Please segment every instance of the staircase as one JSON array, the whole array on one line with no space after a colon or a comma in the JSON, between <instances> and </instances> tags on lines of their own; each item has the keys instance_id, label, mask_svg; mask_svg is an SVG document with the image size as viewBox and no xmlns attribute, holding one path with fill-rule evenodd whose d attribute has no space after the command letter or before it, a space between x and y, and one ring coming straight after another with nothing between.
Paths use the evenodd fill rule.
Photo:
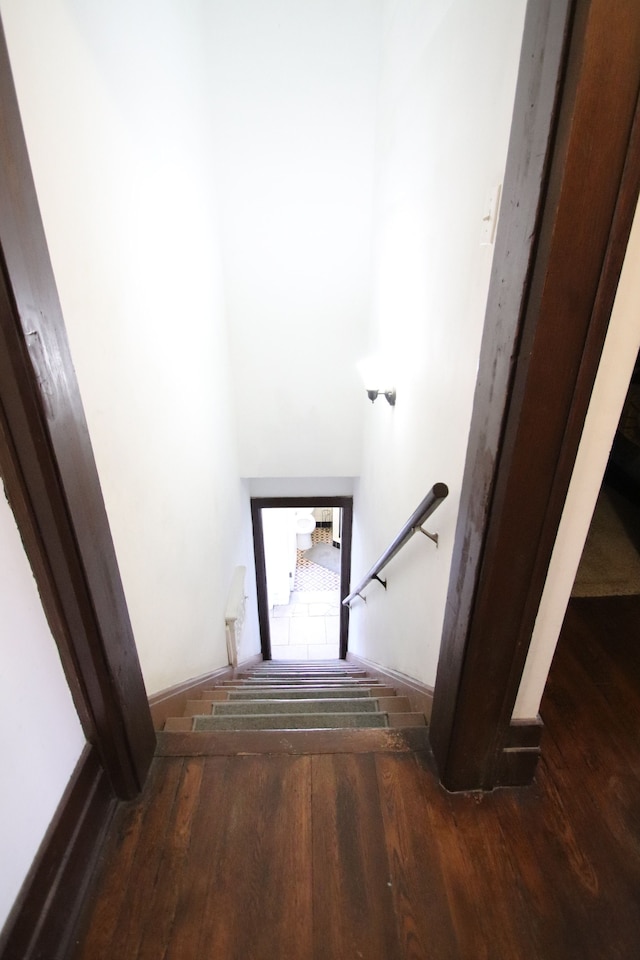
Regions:
<instances>
[{"instance_id":1,"label":"staircase","mask_svg":"<svg viewBox=\"0 0 640 960\"><path fill-rule=\"evenodd\" d=\"M396 691L341 660L326 661L265 661L202 693L200 699L187 701L184 717L168 718L163 731L169 734L268 731L281 735L283 731L311 731L394 730L419 727L426 733L425 715L413 711L406 696L396 696Z\"/></svg>"}]
</instances>

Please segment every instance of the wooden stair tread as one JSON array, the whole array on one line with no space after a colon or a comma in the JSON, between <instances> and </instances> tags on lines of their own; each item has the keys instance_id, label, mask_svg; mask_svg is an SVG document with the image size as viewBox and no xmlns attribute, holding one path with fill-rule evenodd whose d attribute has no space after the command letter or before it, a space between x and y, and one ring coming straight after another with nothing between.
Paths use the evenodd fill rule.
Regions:
<instances>
[{"instance_id":1,"label":"wooden stair tread","mask_svg":"<svg viewBox=\"0 0 640 960\"><path fill-rule=\"evenodd\" d=\"M294 755L348 753L407 752L429 750L428 731L426 725L406 728L315 730L196 732L162 731L157 734L156 756L224 756L262 754L287 754ZM188 722L190 718L177 718Z\"/></svg>"},{"instance_id":2,"label":"wooden stair tread","mask_svg":"<svg viewBox=\"0 0 640 960\"><path fill-rule=\"evenodd\" d=\"M213 730L261 730L323 729L364 728L381 728L390 726L387 715L378 711L367 713L347 713L331 714L327 713L305 714L280 714L225 716L215 715L200 715L193 718L194 732Z\"/></svg>"},{"instance_id":3,"label":"wooden stair tread","mask_svg":"<svg viewBox=\"0 0 640 960\"><path fill-rule=\"evenodd\" d=\"M401 696L384 697L289 699L275 699L219 700L207 699L188 701L185 710L185 716L206 715L233 715L240 716L246 713L252 714L312 712L376 712L410 713L411 708L408 698Z\"/></svg>"},{"instance_id":4,"label":"wooden stair tread","mask_svg":"<svg viewBox=\"0 0 640 960\"><path fill-rule=\"evenodd\" d=\"M182 755L192 755L191 750L204 750L228 754L242 752L246 748L256 752L306 752L313 749L322 752L353 752L353 744L359 744L355 751L406 748L406 743L419 743L422 750L427 727L424 714L412 712L409 699L360 671L343 668L312 669L301 664L278 669L268 666L258 666L201 693L200 698L187 701L183 717L168 718L158 743L159 755L180 755L181 750L188 751ZM393 736L380 739L379 733L394 730ZM370 739L353 739L353 734L366 734ZM200 746L188 746L192 737Z\"/></svg>"}]
</instances>

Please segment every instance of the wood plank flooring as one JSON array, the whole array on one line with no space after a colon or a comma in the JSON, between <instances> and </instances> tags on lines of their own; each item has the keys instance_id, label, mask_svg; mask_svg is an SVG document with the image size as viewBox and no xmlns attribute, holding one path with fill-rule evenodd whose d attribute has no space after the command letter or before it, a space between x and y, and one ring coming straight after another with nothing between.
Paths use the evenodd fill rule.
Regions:
<instances>
[{"instance_id":1,"label":"wood plank flooring","mask_svg":"<svg viewBox=\"0 0 640 960\"><path fill-rule=\"evenodd\" d=\"M640 955L640 597L572 600L543 705L543 755L534 787L483 795L449 795L439 787L428 751L206 756L159 756L155 761L141 800L120 808L73 960L204 960L550 960L636 960Z\"/></svg>"}]
</instances>

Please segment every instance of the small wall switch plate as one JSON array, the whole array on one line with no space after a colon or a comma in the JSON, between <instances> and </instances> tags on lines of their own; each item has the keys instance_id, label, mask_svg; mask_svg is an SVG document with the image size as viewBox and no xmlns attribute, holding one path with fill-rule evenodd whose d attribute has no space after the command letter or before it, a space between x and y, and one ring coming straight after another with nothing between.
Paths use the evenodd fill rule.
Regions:
<instances>
[{"instance_id":1,"label":"small wall switch plate","mask_svg":"<svg viewBox=\"0 0 640 960\"><path fill-rule=\"evenodd\" d=\"M488 193L485 200L480 241L480 245L491 245L494 243L500 203L502 186L500 183Z\"/></svg>"}]
</instances>

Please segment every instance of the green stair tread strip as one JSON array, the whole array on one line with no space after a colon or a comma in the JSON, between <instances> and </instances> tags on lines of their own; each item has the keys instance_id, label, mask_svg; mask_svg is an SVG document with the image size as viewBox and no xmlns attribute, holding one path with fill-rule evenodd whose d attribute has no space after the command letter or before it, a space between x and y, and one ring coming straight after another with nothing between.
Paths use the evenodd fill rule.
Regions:
<instances>
[{"instance_id":1,"label":"green stair tread strip","mask_svg":"<svg viewBox=\"0 0 640 960\"><path fill-rule=\"evenodd\" d=\"M343 681L328 681L324 680L296 682L292 681L272 682L264 680L259 682L247 681L226 681L218 686L222 688L249 689L260 689L264 687L281 688L285 689L289 688L312 689L317 687L321 687L337 689L350 688L370 688L384 685L376 681L351 681L347 682Z\"/></svg>"},{"instance_id":2,"label":"green stair tread strip","mask_svg":"<svg viewBox=\"0 0 640 960\"><path fill-rule=\"evenodd\" d=\"M193 731L229 730L292 729L336 729L357 727L374 728L388 727L387 715L382 713L362 714L346 714L292 714L244 716L198 716L194 718Z\"/></svg>"},{"instance_id":3,"label":"green stair tread strip","mask_svg":"<svg viewBox=\"0 0 640 960\"><path fill-rule=\"evenodd\" d=\"M378 703L374 698L317 699L305 699L249 700L221 701L213 704L213 716L232 715L237 716L251 714L306 713L373 713L378 712Z\"/></svg>"},{"instance_id":4,"label":"green stair tread strip","mask_svg":"<svg viewBox=\"0 0 640 960\"><path fill-rule=\"evenodd\" d=\"M377 737L376 741L348 740L367 750L375 742L373 749L388 749L388 744L407 743L408 731L415 742L423 744L426 728L424 715L410 713L410 704L406 697L396 697L395 690L362 672L331 666L321 669L300 664L276 669L270 664L237 674L232 680L226 680L201 693L202 700L187 700L184 718L167 720L166 744L173 744L172 750L185 750L190 738L205 738L207 746L199 746L197 750L240 749L240 744L254 744L259 751L269 752L277 740L279 751L286 737L287 750L309 749L313 743L327 751L339 743L344 750L347 735ZM384 732L393 729L403 731L390 740L381 738ZM300 740L304 735L313 739Z\"/></svg>"},{"instance_id":5,"label":"green stair tread strip","mask_svg":"<svg viewBox=\"0 0 640 960\"><path fill-rule=\"evenodd\" d=\"M287 691L287 699L342 699L346 696L350 699L370 699L370 694L368 688L350 688L346 690L318 689L313 691L295 688ZM256 699L254 691L248 691L231 688L229 692L229 701ZM281 690L268 690L260 690L260 699L283 699Z\"/></svg>"},{"instance_id":6,"label":"green stair tread strip","mask_svg":"<svg viewBox=\"0 0 640 960\"><path fill-rule=\"evenodd\" d=\"M323 683L376 682L364 675L358 676L313 675L297 676L293 674L289 675L278 674L278 675L267 674L263 675L250 677L244 676L239 676L234 679L238 682L243 682L247 684L264 683Z\"/></svg>"}]
</instances>

